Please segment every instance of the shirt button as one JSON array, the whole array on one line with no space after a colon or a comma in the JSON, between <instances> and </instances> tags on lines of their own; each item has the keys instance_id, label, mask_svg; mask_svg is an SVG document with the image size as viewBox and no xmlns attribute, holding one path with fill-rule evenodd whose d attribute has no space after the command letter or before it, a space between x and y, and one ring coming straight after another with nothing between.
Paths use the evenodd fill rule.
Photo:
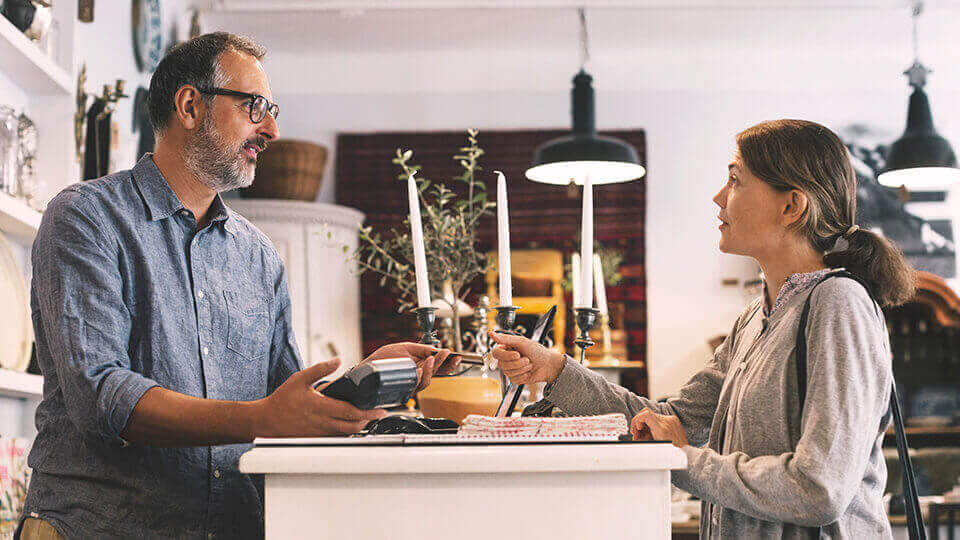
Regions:
<instances>
[{"instance_id":1,"label":"shirt button","mask_svg":"<svg viewBox=\"0 0 960 540\"><path fill-rule=\"evenodd\" d=\"M213 473L215 478L220 478L221 476L221 474L219 470L217 469L216 471L215 469Z\"/></svg>"},{"instance_id":2,"label":"shirt button","mask_svg":"<svg viewBox=\"0 0 960 540\"><path fill-rule=\"evenodd\" d=\"M208 347L203 347L203 353L204 355L208 355L209 354L209 350Z\"/></svg>"},{"instance_id":3,"label":"shirt button","mask_svg":"<svg viewBox=\"0 0 960 540\"><path fill-rule=\"evenodd\" d=\"M197 294L197 295L199 299L203 299L204 298L204 294L202 290L199 290Z\"/></svg>"}]
</instances>

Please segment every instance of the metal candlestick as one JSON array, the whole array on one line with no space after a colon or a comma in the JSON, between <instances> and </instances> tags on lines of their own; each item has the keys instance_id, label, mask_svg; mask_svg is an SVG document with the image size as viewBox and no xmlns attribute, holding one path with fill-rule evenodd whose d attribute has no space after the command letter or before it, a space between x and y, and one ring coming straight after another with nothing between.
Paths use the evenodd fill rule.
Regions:
<instances>
[{"instance_id":1,"label":"metal candlestick","mask_svg":"<svg viewBox=\"0 0 960 540\"><path fill-rule=\"evenodd\" d=\"M586 349L595 345L589 335L589 331L596 325L598 313L600 313L598 309L590 307L575 307L576 320L579 331L579 335L573 342L580 347L580 363L584 364Z\"/></svg>"},{"instance_id":2,"label":"metal candlestick","mask_svg":"<svg viewBox=\"0 0 960 540\"><path fill-rule=\"evenodd\" d=\"M519 334L515 331L516 323L516 313L520 308L517 306L498 306L494 308L497 312L495 318L499 329L497 332L515 335ZM505 374L501 369L500 373L501 389L502 395L506 395L510 385Z\"/></svg>"},{"instance_id":3,"label":"metal candlestick","mask_svg":"<svg viewBox=\"0 0 960 540\"><path fill-rule=\"evenodd\" d=\"M517 306L498 306L494 308L497 312L496 317L496 321L501 331L505 333L516 334L515 330L516 324L516 318L517 312L520 308Z\"/></svg>"},{"instance_id":4,"label":"metal candlestick","mask_svg":"<svg viewBox=\"0 0 960 540\"><path fill-rule=\"evenodd\" d=\"M420 343L439 347L441 344L434 329L434 325L436 321L436 314L437 308L430 306L417 308L415 311L417 318L418 325L422 333Z\"/></svg>"}]
</instances>

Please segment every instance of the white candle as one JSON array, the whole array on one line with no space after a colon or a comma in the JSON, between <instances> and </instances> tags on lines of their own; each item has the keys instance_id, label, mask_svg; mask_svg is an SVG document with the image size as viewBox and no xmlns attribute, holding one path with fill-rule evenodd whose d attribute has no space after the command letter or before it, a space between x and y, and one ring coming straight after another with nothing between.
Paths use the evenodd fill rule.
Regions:
<instances>
[{"instance_id":1,"label":"white candle","mask_svg":"<svg viewBox=\"0 0 960 540\"><path fill-rule=\"evenodd\" d=\"M509 225L507 195L505 177L501 171L494 171L498 174L497 189L498 248L499 286L500 306L512 306L512 293L510 247Z\"/></svg>"},{"instance_id":2,"label":"white candle","mask_svg":"<svg viewBox=\"0 0 960 540\"><path fill-rule=\"evenodd\" d=\"M574 252L572 255L571 261L573 296L573 306L577 308L580 304L581 273L581 261L579 253Z\"/></svg>"},{"instance_id":3,"label":"white candle","mask_svg":"<svg viewBox=\"0 0 960 540\"><path fill-rule=\"evenodd\" d=\"M419 307L429 307L431 302L423 236L418 191L414 177L416 172L409 174L408 182L409 216L411 228L411 237L413 246L417 296Z\"/></svg>"},{"instance_id":4,"label":"white candle","mask_svg":"<svg viewBox=\"0 0 960 540\"><path fill-rule=\"evenodd\" d=\"M594 280L596 292L597 306L601 315L606 315L608 311L605 289L605 282L603 276L603 270L601 261L598 254L594 254Z\"/></svg>"},{"instance_id":5,"label":"white candle","mask_svg":"<svg viewBox=\"0 0 960 540\"><path fill-rule=\"evenodd\" d=\"M593 208L592 183L588 175L583 184L582 207L581 252L581 261L582 265L581 274L582 284L580 288L581 292L579 300L581 304L574 307L593 307Z\"/></svg>"}]
</instances>

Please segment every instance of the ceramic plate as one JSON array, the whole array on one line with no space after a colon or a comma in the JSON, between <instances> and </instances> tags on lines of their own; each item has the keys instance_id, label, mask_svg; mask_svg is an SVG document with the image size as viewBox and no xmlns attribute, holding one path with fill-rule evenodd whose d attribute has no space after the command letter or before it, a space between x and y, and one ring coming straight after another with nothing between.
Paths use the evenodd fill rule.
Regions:
<instances>
[{"instance_id":1,"label":"ceramic plate","mask_svg":"<svg viewBox=\"0 0 960 540\"><path fill-rule=\"evenodd\" d=\"M29 362L32 345L32 325L27 303L27 290L23 277L12 250L4 235L0 232L0 304L4 313L4 322L0 326L0 367L18 371L25 371Z\"/></svg>"}]
</instances>

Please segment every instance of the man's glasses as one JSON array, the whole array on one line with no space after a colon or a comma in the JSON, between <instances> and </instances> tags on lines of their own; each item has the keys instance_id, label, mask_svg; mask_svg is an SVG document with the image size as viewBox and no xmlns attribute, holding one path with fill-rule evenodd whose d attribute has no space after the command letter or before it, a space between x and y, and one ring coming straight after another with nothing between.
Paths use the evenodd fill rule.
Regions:
<instances>
[{"instance_id":1,"label":"man's glasses","mask_svg":"<svg viewBox=\"0 0 960 540\"><path fill-rule=\"evenodd\" d=\"M274 120L278 119L279 111L279 106L274 103L270 103L264 96L257 94L243 92L215 87L209 88L200 88L199 91L203 94L217 95L238 97L250 100L248 109L251 122L255 124L262 122L268 112L270 113Z\"/></svg>"}]
</instances>

